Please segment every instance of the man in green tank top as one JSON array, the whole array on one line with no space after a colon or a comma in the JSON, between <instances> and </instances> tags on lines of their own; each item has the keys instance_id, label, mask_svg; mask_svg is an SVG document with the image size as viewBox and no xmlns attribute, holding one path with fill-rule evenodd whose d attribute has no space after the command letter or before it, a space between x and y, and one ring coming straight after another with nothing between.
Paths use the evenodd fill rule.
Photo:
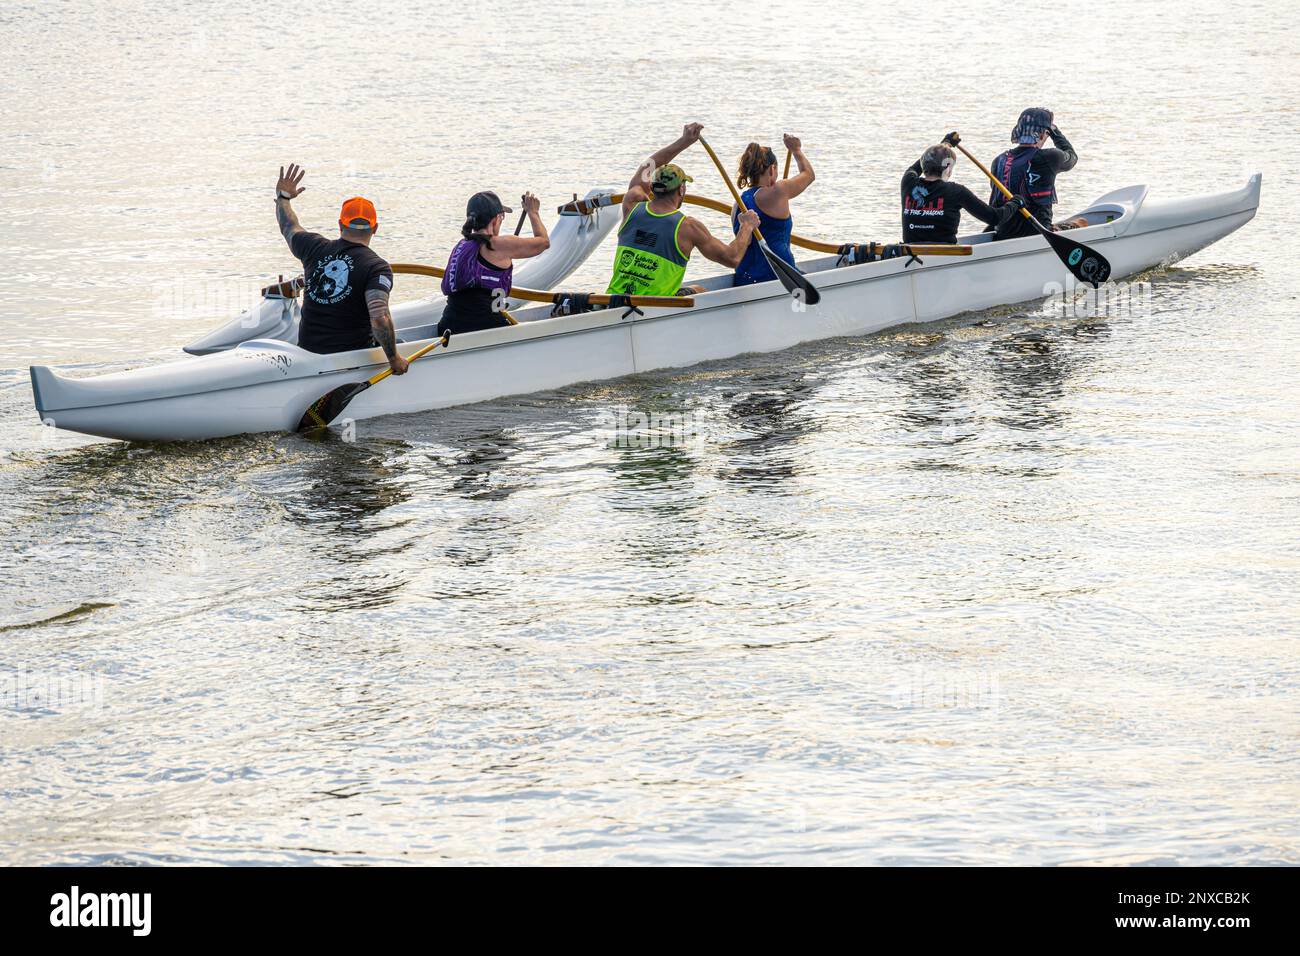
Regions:
<instances>
[{"instance_id":1,"label":"man in green tank top","mask_svg":"<svg viewBox=\"0 0 1300 956\"><path fill-rule=\"evenodd\" d=\"M698 249L705 257L733 270L743 257L760 218L750 209L740 216L740 229L731 242L725 243L714 237L702 223L682 212L687 183L694 180L671 160L699 139L702 124L686 124L680 138L659 150L638 168L627 189L622 204L623 221L619 231L613 277L606 292L612 294L674 296L682 288L687 263L693 250Z\"/></svg>"}]
</instances>

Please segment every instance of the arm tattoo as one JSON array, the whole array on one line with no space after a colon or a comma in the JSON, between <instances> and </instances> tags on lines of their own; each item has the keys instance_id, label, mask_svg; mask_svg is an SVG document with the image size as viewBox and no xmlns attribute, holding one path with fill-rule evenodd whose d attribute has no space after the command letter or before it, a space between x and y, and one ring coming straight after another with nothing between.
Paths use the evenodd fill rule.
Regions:
<instances>
[{"instance_id":1,"label":"arm tattoo","mask_svg":"<svg viewBox=\"0 0 1300 956\"><path fill-rule=\"evenodd\" d=\"M389 296L387 292L377 289L366 291L365 299L369 313L372 331L375 339L390 360L396 355L396 339L389 309Z\"/></svg>"},{"instance_id":2,"label":"arm tattoo","mask_svg":"<svg viewBox=\"0 0 1300 956\"><path fill-rule=\"evenodd\" d=\"M288 200L278 199L275 205L277 220L282 235L286 241L291 240L292 236L302 228Z\"/></svg>"}]
</instances>

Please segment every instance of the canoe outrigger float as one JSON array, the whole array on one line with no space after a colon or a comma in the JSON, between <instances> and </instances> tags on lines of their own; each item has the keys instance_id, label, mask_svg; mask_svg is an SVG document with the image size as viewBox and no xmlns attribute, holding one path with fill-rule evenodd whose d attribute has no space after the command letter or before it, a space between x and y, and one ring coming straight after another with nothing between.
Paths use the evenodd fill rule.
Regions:
<instances>
[{"instance_id":1,"label":"canoe outrigger float","mask_svg":"<svg viewBox=\"0 0 1300 956\"><path fill-rule=\"evenodd\" d=\"M733 288L729 274L701 281L692 308L607 309L552 318L549 305L511 311L519 325L460 335L413 364L406 375L365 391L346 408L347 419L424 411L759 352L772 352L813 340L870 334L893 326L934 321L964 312L1037 299L1066 284L1067 270L1040 235L993 243L981 233L960 240L972 247L971 255L844 264L845 256L828 255L799 262L821 293L820 305L803 307L776 281ZM307 352L292 343L297 327L285 318L293 303L270 299L253 312L281 310L281 317L264 328L239 328L240 319L187 349L208 354L160 365L84 378L68 378L45 366L30 368L37 412L49 425L93 435L133 441L199 440L245 433L294 430L308 407L330 389L367 378L388 364L379 348L324 355ZM1240 189L1182 199L1150 200L1146 185L1108 192L1078 215L1090 224L1068 233L1108 257L1114 280L1186 257L1240 228L1256 214L1262 178L1257 173ZM442 302L430 300L393 309L404 354L433 342ZM618 211L592 207L574 227L605 235ZM240 342L240 333L262 336Z\"/></svg>"}]
</instances>

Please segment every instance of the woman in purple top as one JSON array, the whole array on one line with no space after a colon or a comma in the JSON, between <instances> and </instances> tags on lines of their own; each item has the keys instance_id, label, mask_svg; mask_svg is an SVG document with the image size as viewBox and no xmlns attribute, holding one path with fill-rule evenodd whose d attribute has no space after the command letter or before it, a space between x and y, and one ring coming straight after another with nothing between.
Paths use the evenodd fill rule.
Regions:
<instances>
[{"instance_id":1,"label":"woman in purple top","mask_svg":"<svg viewBox=\"0 0 1300 956\"><path fill-rule=\"evenodd\" d=\"M472 195L467 205L467 219L462 229L463 239L457 243L449 258L442 284L447 303L437 329L439 336L446 331L458 334L505 326L511 324L502 314L511 288L514 259L535 257L550 246L548 233L539 216L540 200L531 193L525 194L522 201L532 227L533 237L499 234L509 207L504 207L495 193L487 191Z\"/></svg>"}]
</instances>

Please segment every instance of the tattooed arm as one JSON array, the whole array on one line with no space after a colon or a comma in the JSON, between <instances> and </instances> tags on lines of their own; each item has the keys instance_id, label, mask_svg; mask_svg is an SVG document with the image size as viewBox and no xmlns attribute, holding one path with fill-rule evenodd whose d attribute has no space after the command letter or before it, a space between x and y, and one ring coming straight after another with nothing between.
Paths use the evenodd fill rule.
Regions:
<instances>
[{"instance_id":1,"label":"tattooed arm","mask_svg":"<svg viewBox=\"0 0 1300 956\"><path fill-rule=\"evenodd\" d=\"M281 167L276 189L276 211L277 221L282 235L292 248L293 237L304 230L290 204L290 200L305 190L300 184L305 174L305 170L291 163L286 174L285 167Z\"/></svg>"},{"instance_id":2,"label":"tattooed arm","mask_svg":"<svg viewBox=\"0 0 1300 956\"><path fill-rule=\"evenodd\" d=\"M376 288L366 290L365 299L369 313L372 332L375 340L385 352L394 375L400 375L405 373L409 364L404 358L397 353L395 329L392 323L389 307L389 295L387 291Z\"/></svg>"}]
</instances>

